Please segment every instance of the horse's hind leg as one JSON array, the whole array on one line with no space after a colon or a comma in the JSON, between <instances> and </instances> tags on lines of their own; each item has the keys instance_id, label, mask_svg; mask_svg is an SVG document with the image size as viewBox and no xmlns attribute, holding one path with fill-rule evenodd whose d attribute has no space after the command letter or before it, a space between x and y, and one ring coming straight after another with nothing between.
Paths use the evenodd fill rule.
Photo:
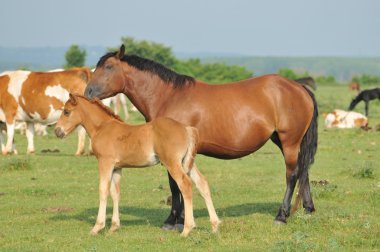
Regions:
<instances>
[{"instance_id":1,"label":"horse's hind leg","mask_svg":"<svg viewBox=\"0 0 380 252\"><path fill-rule=\"evenodd\" d=\"M275 223L286 223L286 218L290 215L291 203L292 196L295 188L296 183L298 178L297 173L298 173L297 168L298 154L299 148L297 144L290 145L290 146L283 142L282 145L282 149L285 161L286 167L286 181L287 185L285 194L283 202L275 219Z\"/></svg>"},{"instance_id":2,"label":"horse's hind leg","mask_svg":"<svg viewBox=\"0 0 380 252\"><path fill-rule=\"evenodd\" d=\"M183 229L178 226L185 224L184 223L184 219L183 215L184 215L183 211L184 207L183 201L183 197L179 189L177 184L168 171L169 184L172 196L172 205L171 209L170 214L166 220L165 221L163 226L162 227L163 230L166 230Z\"/></svg>"},{"instance_id":3,"label":"horse's hind leg","mask_svg":"<svg viewBox=\"0 0 380 252\"><path fill-rule=\"evenodd\" d=\"M112 233L118 230L120 226L119 208L120 196L120 185L121 175L122 173L120 168L114 170L112 176L111 183L110 192L113 202L113 210L112 221L112 225L109 231L111 233Z\"/></svg>"},{"instance_id":4,"label":"horse's hind leg","mask_svg":"<svg viewBox=\"0 0 380 252\"><path fill-rule=\"evenodd\" d=\"M200 192L205 201L208 211L209 214L213 232L217 232L220 221L217 215L213 204L209 187L207 180L205 178L200 172L197 168L195 164L194 164L189 173L190 176L197 188Z\"/></svg>"}]
</instances>

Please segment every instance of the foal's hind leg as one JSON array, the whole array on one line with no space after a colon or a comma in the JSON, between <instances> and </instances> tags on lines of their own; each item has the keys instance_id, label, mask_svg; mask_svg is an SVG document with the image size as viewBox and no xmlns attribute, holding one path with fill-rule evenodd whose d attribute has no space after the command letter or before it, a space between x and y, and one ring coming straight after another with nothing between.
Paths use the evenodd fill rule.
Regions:
<instances>
[{"instance_id":1,"label":"foal's hind leg","mask_svg":"<svg viewBox=\"0 0 380 252\"><path fill-rule=\"evenodd\" d=\"M110 192L113 202L113 210L112 221L112 225L109 231L111 233L112 233L118 230L120 226L119 208L120 196L120 187L121 173L122 173L120 168L114 170L112 176L111 183Z\"/></svg>"},{"instance_id":2,"label":"foal's hind leg","mask_svg":"<svg viewBox=\"0 0 380 252\"><path fill-rule=\"evenodd\" d=\"M192 193L192 183L190 178L186 174L183 170L182 166L181 164L167 165L165 164L170 174L177 184L183 196L184 202L185 213L184 228L181 234L183 236L187 236L190 232L195 226L194 218L193 216Z\"/></svg>"},{"instance_id":3,"label":"foal's hind leg","mask_svg":"<svg viewBox=\"0 0 380 252\"><path fill-rule=\"evenodd\" d=\"M217 232L218 231L218 227L221 221L219 219L217 215L213 204L209 187L207 180L205 178L200 172L197 168L195 163L191 169L189 174L191 178L196 185L197 188L200 192L205 201L208 211L209 214L213 232Z\"/></svg>"},{"instance_id":4,"label":"foal's hind leg","mask_svg":"<svg viewBox=\"0 0 380 252\"><path fill-rule=\"evenodd\" d=\"M282 149L285 160L286 168L286 181L287 185L285 194L283 202L275 219L275 223L281 224L282 223L286 223L286 218L290 215L291 203L292 196L293 194L298 177L297 176L297 165L298 157L299 145L295 145L289 146L283 143L282 144Z\"/></svg>"}]
</instances>

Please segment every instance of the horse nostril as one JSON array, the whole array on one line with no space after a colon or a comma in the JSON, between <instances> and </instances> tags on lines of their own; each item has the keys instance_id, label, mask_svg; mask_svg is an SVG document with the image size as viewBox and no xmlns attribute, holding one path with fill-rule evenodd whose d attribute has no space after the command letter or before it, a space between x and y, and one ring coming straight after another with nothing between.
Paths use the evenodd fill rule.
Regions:
<instances>
[{"instance_id":1,"label":"horse nostril","mask_svg":"<svg viewBox=\"0 0 380 252\"><path fill-rule=\"evenodd\" d=\"M57 137L62 138L64 137L64 133L62 129L58 127L59 128L55 128L55 133Z\"/></svg>"}]
</instances>

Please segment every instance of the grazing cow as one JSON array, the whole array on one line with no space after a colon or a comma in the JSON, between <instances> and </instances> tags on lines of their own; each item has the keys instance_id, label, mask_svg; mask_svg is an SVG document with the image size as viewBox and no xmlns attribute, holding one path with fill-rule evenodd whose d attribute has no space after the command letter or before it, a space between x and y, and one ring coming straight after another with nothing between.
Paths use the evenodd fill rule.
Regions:
<instances>
[{"instance_id":1,"label":"grazing cow","mask_svg":"<svg viewBox=\"0 0 380 252\"><path fill-rule=\"evenodd\" d=\"M380 100L380 88L376 88L372 89L364 90L357 95L352 101L349 106L348 110L353 110L357 104L361 101L364 101L365 103L365 115L368 116L369 101L371 100L378 99Z\"/></svg>"},{"instance_id":2,"label":"grazing cow","mask_svg":"<svg viewBox=\"0 0 380 252\"><path fill-rule=\"evenodd\" d=\"M325 126L328 128L356 128L365 127L368 125L368 121L367 117L359 113L350 111L346 111L337 109L332 112L327 114L325 118Z\"/></svg>"},{"instance_id":3,"label":"grazing cow","mask_svg":"<svg viewBox=\"0 0 380 252\"><path fill-rule=\"evenodd\" d=\"M10 71L0 74L0 121L6 122L7 134L7 143L2 149L2 153L5 155L13 151L12 146L16 121L23 121L27 123L27 127L26 134L28 141L27 153L32 153L35 151L33 142L34 132L34 123L38 122L42 124L48 125L56 123L60 116L65 103L69 98L69 93L83 94L87 83L91 76L91 71L87 68L74 68L66 71L50 72ZM75 155L81 155L84 150L84 145L85 129L80 129L78 134L79 138L78 148Z\"/></svg>"},{"instance_id":4,"label":"grazing cow","mask_svg":"<svg viewBox=\"0 0 380 252\"><path fill-rule=\"evenodd\" d=\"M295 81L305 86L314 90L317 90L317 88L315 80L311 77L304 77L302 78L296 79Z\"/></svg>"}]
</instances>

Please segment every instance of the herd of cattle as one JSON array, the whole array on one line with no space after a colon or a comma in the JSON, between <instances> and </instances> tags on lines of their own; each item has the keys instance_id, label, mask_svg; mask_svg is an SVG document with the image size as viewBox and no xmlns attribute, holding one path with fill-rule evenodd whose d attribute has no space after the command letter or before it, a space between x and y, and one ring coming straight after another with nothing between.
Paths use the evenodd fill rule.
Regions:
<instances>
[{"instance_id":1,"label":"herd of cattle","mask_svg":"<svg viewBox=\"0 0 380 252\"><path fill-rule=\"evenodd\" d=\"M15 71L8 71L0 74L0 134L1 150L4 155L11 153L17 153L14 143L14 133L16 129L24 130L28 142L27 149L27 153L31 153L35 152L34 143L34 136L36 129L38 134L46 135L46 125L55 124L60 116L65 103L69 98L69 93L83 94L86 86L92 75L92 71L86 67L80 67L67 70L59 69L47 72ZM325 126L328 128L341 128L366 127L368 123L368 118L359 113L340 110L336 110L325 115ZM126 106L126 97L122 94L117 96L103 100L103 103L108 106L113 103L116 114L122 105L125 115L125 119L128 119L128 110ZM81 127L78 131L78 143L76 155L82 155L84 151L85 130ZM299 80L302 81L311 81L309 80ZM7 135L5 139L5 131Z\"/></svg>"}]
</instances>

